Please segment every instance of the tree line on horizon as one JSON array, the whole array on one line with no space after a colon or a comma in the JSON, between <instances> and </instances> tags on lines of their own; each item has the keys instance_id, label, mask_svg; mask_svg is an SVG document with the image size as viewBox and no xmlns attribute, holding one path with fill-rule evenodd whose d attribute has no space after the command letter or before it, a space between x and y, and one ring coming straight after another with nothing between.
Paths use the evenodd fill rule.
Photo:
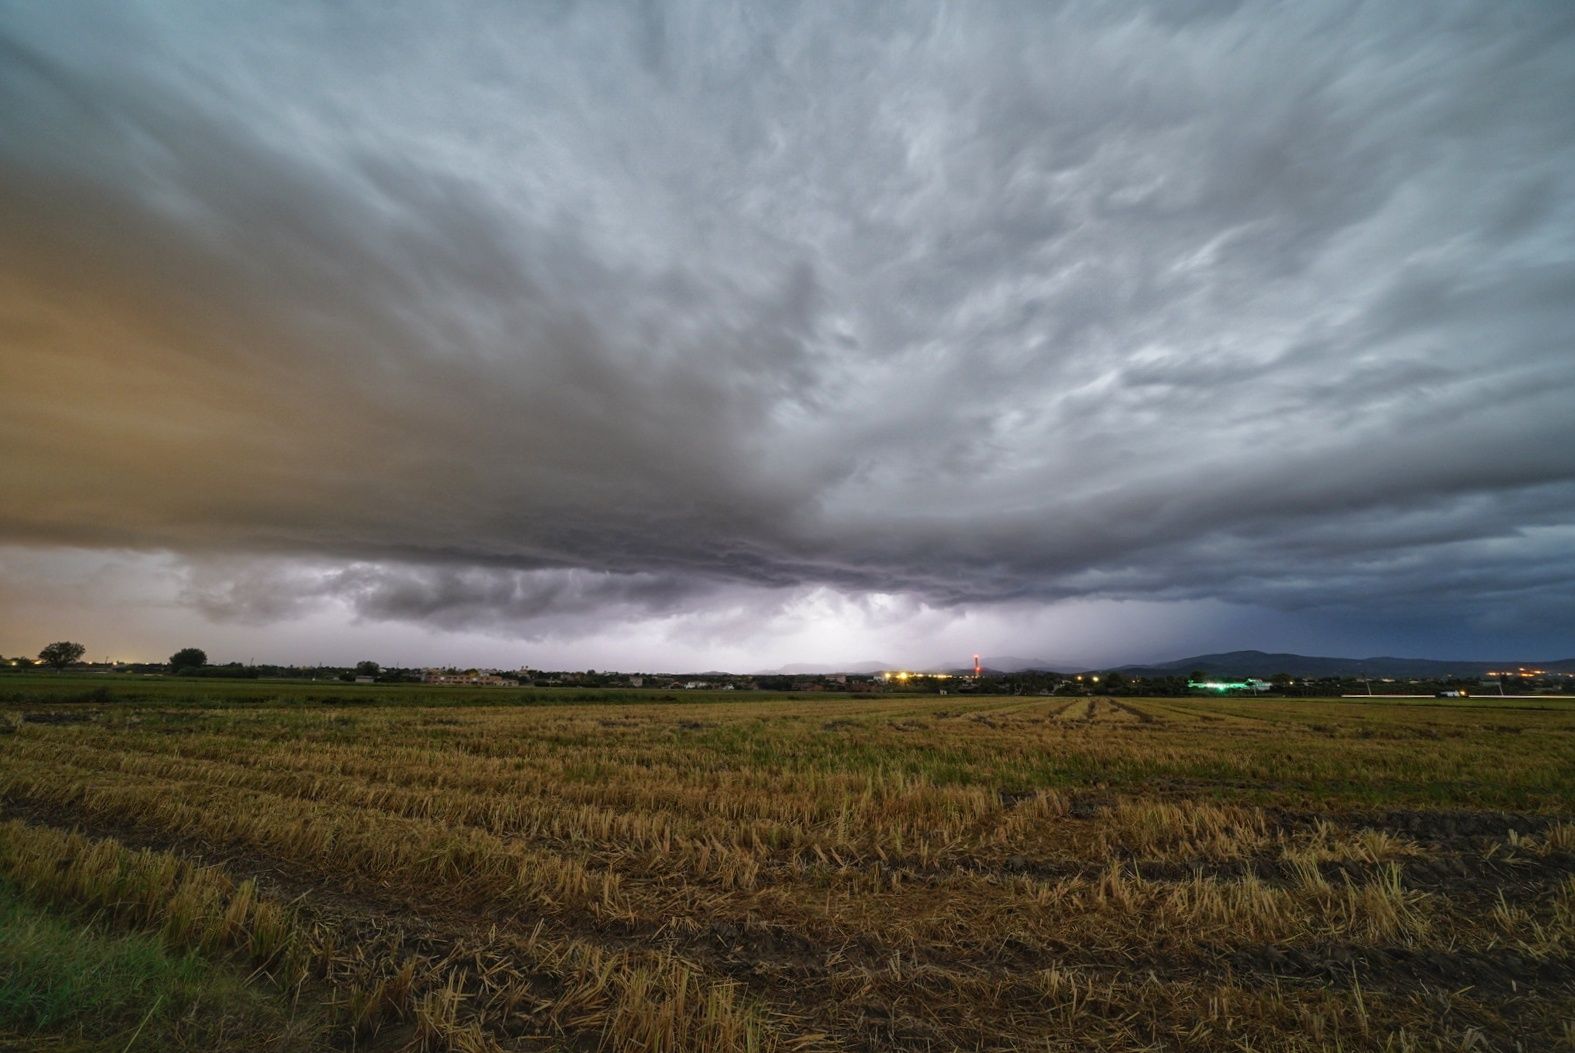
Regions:
<instances>
[{"instance_id":1,"label":"tree line on horizon","mask_svg":"<svg viewBox=\"0 0 1575 1053\"><path fill-rule=\"evenodd\" d=\"M203 676L253 678L265 675L282 675L311 668L329 670L348 676L379 676L384 668L376 661L364 660L351 667L326 666L308 667L246 664L231 662L220 665L210 664L207 653L202 648L186 647L176 651L163 663L116 663L132 670L164 669L178 676ZM26 664L29 668L42 665L59 672L83 663L87 646L75 641L55 641L43 647L34 658L15 656L9 659L0 655L0 668Z\"/></svg>"},{"instance_id":2,"label":"tree line on horizon","mask_svg":"<svg viewBox=\"0 0 1575 1053\"><path fill-rule=\"evenodd\" d=\"M39 652L36 659L17 658L10 661L26 661L30 664L42 664L58 671L62 671L81 662L86 652L86 646L76 641L57 641L46 645ZM172 654L166 663L170 669L176 672L201 669L207 666L208 660L205 650L194 647L185 647ZM6 661L0 657L0 662Z\"/></svg>"}]
</instances>

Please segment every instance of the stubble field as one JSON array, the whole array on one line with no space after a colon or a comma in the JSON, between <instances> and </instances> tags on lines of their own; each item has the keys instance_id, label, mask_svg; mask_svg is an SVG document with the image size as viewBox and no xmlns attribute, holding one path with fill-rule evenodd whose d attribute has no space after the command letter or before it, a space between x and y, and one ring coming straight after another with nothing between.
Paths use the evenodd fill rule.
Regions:
<instances>
[{"instance_id":1,"label":"stubble field","mask_svg":"<svg viewBox=\"0 0 1575 1053\"><path fill-rule=\"evenodd\" d=\"M563 694L185 688L174 685L77 697L46 685L0 706L0 894L111 939L155 937L170 954L195 955L275 1002L242 1022L201 1006L150 1025L166 1048L550 1050L1547 1050L1575 1044L1575 709L1567 702L905 697L616 696L565 704ZM0 1027L0 1048L119 1048L144 1036L84 1020L50 1025L16 1011ZM0 954L0 980L14 987L21 968Z\"/></svg>"}]
</instances>

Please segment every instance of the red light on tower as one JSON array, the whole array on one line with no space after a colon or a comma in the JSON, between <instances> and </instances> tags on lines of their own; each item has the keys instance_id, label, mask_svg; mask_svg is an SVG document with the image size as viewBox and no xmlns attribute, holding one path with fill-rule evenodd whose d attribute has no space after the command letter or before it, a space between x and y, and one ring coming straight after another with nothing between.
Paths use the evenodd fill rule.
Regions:
<instances>
[{"instance_id":1,"label":"red light on tower","mask_svg":"<svg viewBox=\"0 0 1575 1053\"><path fill-rule=\"evenodd\" d=\"M973 656L973 675L976 679L982 676L981 656L976 653Z\"/></svg>"}]
</instances>

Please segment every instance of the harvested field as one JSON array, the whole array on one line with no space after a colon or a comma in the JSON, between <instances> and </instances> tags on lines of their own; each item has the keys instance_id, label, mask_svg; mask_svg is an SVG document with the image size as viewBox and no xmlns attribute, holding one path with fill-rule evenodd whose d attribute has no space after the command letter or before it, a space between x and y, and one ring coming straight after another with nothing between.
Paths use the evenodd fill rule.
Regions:
<instances>
[{"instance_id":1,"label":"harvested field","mask_svg":"<svg viewBox=\"0 0 1575 1053\"><path fill-rule=\"evenodd\" d=\"M152 695L7 704L0 744L0 878L42 905L89 912L255 970L256 979L328 1008L342 1047L481 1050L1526 1050L1568 1047L1575 1030L1575 708L1226 699L706 697L663 703L641 693L567 706L550 694L502 693L485 705L388 695L354 707L291 696L179 700Z\"/></svg>"}]
</instances>

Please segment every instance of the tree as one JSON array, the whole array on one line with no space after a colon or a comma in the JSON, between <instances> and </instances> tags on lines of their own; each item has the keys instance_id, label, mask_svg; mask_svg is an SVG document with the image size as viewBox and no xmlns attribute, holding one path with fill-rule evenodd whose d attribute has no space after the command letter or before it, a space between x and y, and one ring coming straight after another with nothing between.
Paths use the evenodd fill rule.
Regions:
<instances>
[{"instance_id":1,"label":"tree","mask_svg":"<svg viewBox=\"0 0 1575 1053\"><path fill-rule=\"evenodd\" d=\"M80 660L86 651L85 645L68 641L60 641L49 644L39 652L39 659L58 671Z\"/></svg>"},{"instance_id":2,"label":"tree","mask_svg":"<svg viewBox=\"0 0 1575 1053\"><path fill-rule=\"evenodd\" d=\"M169 666L176 672L187 669L197 669L207 665L207 654L199 648L189 647L179 650L169 657Z\"/></svg>"},{"instance_id":3,"label":"tree","mask_svg":"<svg viewBox=\"0 0 1575 1053\"><path fill-rule=\"evenodd\" d=\"M381 667L379 663L369 660L365 660L357 663L355 670L356 675L375 677L381 672Z\"/></svg>"}]
</instances>

